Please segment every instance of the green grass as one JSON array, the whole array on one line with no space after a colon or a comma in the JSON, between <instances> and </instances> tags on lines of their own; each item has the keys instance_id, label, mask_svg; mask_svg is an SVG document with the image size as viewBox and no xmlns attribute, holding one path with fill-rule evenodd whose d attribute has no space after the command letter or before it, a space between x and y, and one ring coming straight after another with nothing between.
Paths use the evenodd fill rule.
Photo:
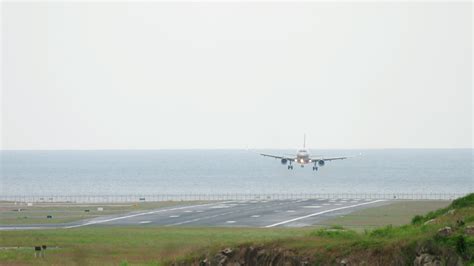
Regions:
<instances>
[{"instance_id":1,"label":"green grass","mask_svg":"<svg viewBox=\"0 0 474 266\"><path fill-rule=\"evenodd\" d=\"M16 225L23 224L47 224L64 223L76 221L84 219L89 219L105 215L118 214L151 209L181 205L196 204L202 204L202 201L189 202L181 201L167 201L165 202L150 202L113 204L109 203L101 204L85 204L63 203L39 203L32 206L23 205L5 202L0 203L0 221L2 225L12 224ZM97 207L103 207L104 211L98 211ZM53 219L47 219L47 215L52 215ZM84 211L89 209L89 213Z\"/></svg>"},{"instance_id":2,"label":"green grass","mask_svg":"<svg viewBox=\"0 0 474 266\"><path fill-rule=\"evenodd\" d=\"M435 219L431 224L418 223L399 226L389 225L357 232L341 226L333 226L326 228L309 227L305 228L187 228L165 227L85 227L72 229L25 231L0 231L0 260L0 264L69 265L73 264L86 265L159 265L177 261L194 264L204 257L211 257L219 250L225 247L235 248L252 245L269 248L276 247L286 250L296 250L317 264L337 264L337 258L346 257L356 264L360 263L385 265L396 261L400 264L413 264L417 247L426 246L431 250L462 257L466 263L473 263L474 249L474 237L464 234L465 227L474 222L474 203L470 200L473 194L464 199L459 200L440 210L424 214L427 210L423 211L420 221ZM35 259L33 255L33 245L49 245L45 259ZM437 236L438 229L448 225L454 229L453 235L446 237ZM1 249L3 247L20 247L13 249ZM455 208L454 214L447 212ZM463 219L464 224L456 222ZM365 216L370 220L373 216ZM391 208L401 208L396 206Z\"/></svg>"},{"instance_id":3,"label":"green grass","mask_svg":"<svg viewBox=\"0 0 474 266\"><path fill-rule=\"evenodd\" d=\"M474 206L474 192L473 194L469 194L468 196L460 198L455 200L448 206L444 208L438 209L430 212L424 216L420 215L415 216L412 220L412 224L420 224L436 218L443 214L448 213L449 211L458 209L462 208L466 208Z\"/></svg>"},{"instance_id":4,"label":"green grass","mask_svg":"<svg viewBox=\"0 0 474 266\"><path fill-rule=\"evenodd\" d=\"M91 227L66 230L0 231L0 247L25 247L18 250L4 250L0 252L0 261L14 263L12 262L33 263L43 262L47 264L70 264L79 261L89 264L112 264L116 265L125 260L130 264L144 264L179 258L196 251L216 247L254 242L263 243L277 239L293 237L301 237L309 233L311 229L250 229L228 228L138 228ZM45 259L34 259L32 246L43 244L58 248L49 250Z\"/></svg>"},{"instance_id":5,"label":"green grass","mask_svg":"<svg viewBox=\"0 0 474 266\"><path fill-rule=\"evenodd\" d=\"M321 225L331 226L338 225L357 230L362 231L365 229L369 229L389 225L402 225L410 222L413 216L420 214L424 215L429 212L440 208L444 208L451 203L447 201L423 200L425 201L397 201L378 207L364 209L342 216L327 220L322 222Z\"/></svg>"}]
</instances>

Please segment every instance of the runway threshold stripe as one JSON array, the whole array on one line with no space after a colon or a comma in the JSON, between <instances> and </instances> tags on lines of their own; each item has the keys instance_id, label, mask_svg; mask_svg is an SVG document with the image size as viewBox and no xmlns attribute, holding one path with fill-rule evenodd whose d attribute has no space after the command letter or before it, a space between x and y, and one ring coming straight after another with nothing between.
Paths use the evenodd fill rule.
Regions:
<instances>
[{"instance_id":1,"label":"runway threshold stripe","mask_svg":"<svg viewBox=\"0 0 474 266\"><path fill-rule=\"evenodd\" d=\"M285 224L300 220L319 215L335 211L351 208L360 206L386 201L384 200L374 200L376 201L367 202L353 205L341 207L333 209L323 211L311 214L304 216L299 217L288 220L273 224L265 226L263 227L265 228L269 228Z\"/></svg>"}]
</instances>

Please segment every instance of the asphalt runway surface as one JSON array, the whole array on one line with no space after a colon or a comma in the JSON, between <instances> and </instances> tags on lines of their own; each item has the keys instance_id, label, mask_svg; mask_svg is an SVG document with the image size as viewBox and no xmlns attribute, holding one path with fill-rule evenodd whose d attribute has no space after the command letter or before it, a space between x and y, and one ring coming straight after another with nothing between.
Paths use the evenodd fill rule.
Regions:
<instances>
[{"instance_id":1,"label":"asphalt runway surface","mask_svg":"<svg viewBox=\"0 0 474 266\"><path fill-rule=\"evenodd\" d=\"M175 226L202 227L256 227L260 228L283 227L299 227L315 225L325 220L352 212L361 209L379 206L390 203L390 201L369 199L312 199L308 200L276 200L224 201L193 205L186 205L156 209L149 211L143 211L117 215L103 216L92 219L63 224L27 225L6 225L0 226L0 230L71 228L90 226Z\"/></svg>"}]
</instances>

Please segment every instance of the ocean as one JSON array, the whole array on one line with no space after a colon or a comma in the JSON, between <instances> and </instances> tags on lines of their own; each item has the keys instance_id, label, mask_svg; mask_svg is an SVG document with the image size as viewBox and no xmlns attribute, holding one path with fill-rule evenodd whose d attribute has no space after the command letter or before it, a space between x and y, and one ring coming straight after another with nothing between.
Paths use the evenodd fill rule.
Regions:
<instances>
[{"instance_id":1,"label":"ocean","mask_svg":"<svg viewBox=\"0 0 474 266\"><path fill-rule=\"evenodd\" d=\"M5 196L28 195L130 195L135 194L236 193L418 193L466 193L473 192L473 149L383 149L381 150L316 150L313 154L322 154L326 156L361 155L345 160L329 162L318 171L312 171L312 164L302 168L296 166L290 171L279 160L260 156L259 152L285 155L296 154L294 150L126 150L68 151L19 151L1 150L0 193Z\"/></svg>"}]
</instances>

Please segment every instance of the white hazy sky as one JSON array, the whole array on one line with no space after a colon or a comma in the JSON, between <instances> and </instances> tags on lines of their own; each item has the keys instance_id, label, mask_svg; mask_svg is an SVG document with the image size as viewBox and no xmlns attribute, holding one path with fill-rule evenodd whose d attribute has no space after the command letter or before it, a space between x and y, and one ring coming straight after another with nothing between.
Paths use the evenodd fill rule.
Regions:
<instances>
[{"instance_id":1,"label":"white hazy sky","mask_svg":"<svg viewBox=\"0 0 474 266\"><path fill-rule=\"evenodd\" d=\"M295 148L301 146L303 133L307 134L309 146L313 148L472 148L472 90L472 3L335 3L313 2L300 3L244 2L211 3L157 2L127 3L24 3L2 2L2 149L108 149L213 148Z\"/></svg>"}]
</instances>

